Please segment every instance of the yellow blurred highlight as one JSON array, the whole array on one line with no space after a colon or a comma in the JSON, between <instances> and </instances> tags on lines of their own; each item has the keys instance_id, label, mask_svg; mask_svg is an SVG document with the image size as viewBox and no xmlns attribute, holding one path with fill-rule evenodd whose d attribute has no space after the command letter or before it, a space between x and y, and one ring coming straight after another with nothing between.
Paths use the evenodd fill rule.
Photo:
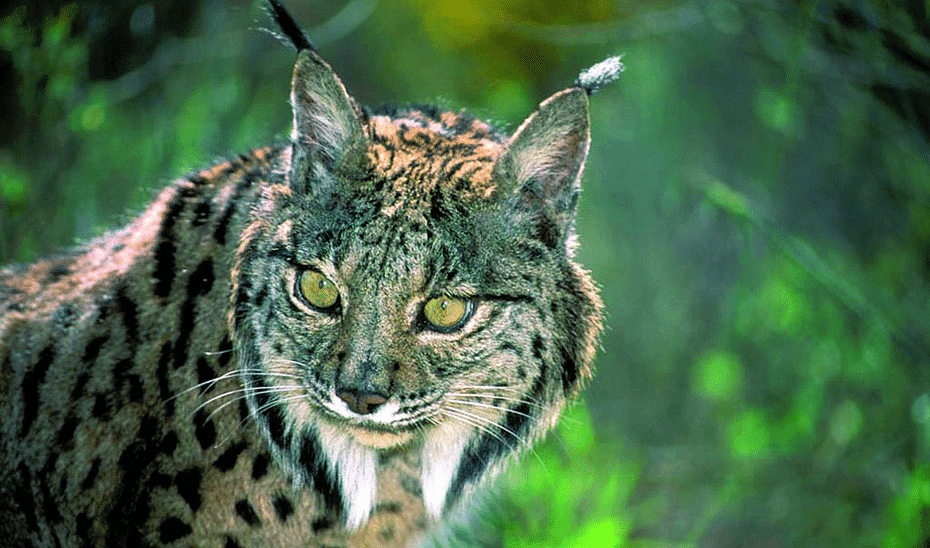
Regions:
<instances>
[{"instance_id":1,"label":"yellow blurred highlight","mask_svg":"<svg viewBox=\"0 0 930 548\"><path fill-rule=\"evenodd\" d=\"M81 125L84 130L91 131L98 130L103 124L105 117L105 110L101 104L94 104L87 107L82 114L81 119Z\"/></svg>"}]
</instances>

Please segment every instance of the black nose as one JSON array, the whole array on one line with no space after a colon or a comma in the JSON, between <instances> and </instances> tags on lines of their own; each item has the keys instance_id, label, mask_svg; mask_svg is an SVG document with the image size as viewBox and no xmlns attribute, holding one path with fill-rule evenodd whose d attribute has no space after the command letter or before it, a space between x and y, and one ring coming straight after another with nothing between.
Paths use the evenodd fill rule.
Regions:
<instances>
[{"instance_id":1,"label":"black nose","mask_svg":"<svg viewBox=\"0 0 930 548\"><path fill-rule=\"evenodd\" d=\"M347 404L350 409L357 414L364 415L370 414L387 401L387 397L379 393L362 391L346 388L337 390L336 395Z\"/></svg>"}]
</instances>

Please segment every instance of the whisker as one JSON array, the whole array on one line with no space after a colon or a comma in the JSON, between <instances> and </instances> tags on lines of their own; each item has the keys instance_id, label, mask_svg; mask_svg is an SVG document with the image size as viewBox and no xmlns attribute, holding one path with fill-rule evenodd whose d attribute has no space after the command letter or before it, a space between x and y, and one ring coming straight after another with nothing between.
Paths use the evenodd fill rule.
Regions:
<instances>
[{"instance_id":1,"label":"whisker","mask_svg":"<svg viewBox=\"0 0 930 548\"><path fill-rule=\"evenodd\" d=\"M507 386L483 385L472 385L458 384L454 386L456 388L490 390L488 391L502 390L514 392L519 392L519 389Z\"/></svg>"},{"instance_id":2,"label":"whisker","mask_svg":"<svg viewBox=\"0 0 930 548\"><path fill-rule=\"evenodd\" d=\"M242 389L225 393L221 396L230 396L235 395L236 397L217 406L207 417L211 418L216 414L226 407L239 401L246 398L250 392L246 389ZM251 392L256 395L277 394L283 392L295 392L303 389L303 387L295 386L268 388ZM205 402L198 407L199 410L209 402ZM270 403L276 403L281 400L279 398Z\"/></svg>"},{"instance_id":3,"label":"whisker","mask_svg":"<svg viewBox=\"0 0 930 548\"><path fill-rule=\"evenodd\" d=\"M266 394L274 394L283 391L292 391L302 389L300 385L284 385L286 386L267 387L259 389L239 388L227 391L220 394L200 403L193 411L193 414L216 401L226 397L237 396L232 402L227 402L220 406L211 413L211 415L222 409L226 405L235 401L240 397L253 393L257 395Z\"/></svg>"},{"instance_id":4,"label":"whisker","mask_svg":"<svg viewBox=\"0 0 930 548\"><path fill-rule=\"evenodd\" d=\"M198 383L186 389L185 389L165 400L165 402L176 399L183 395L199 389L209 390L218 383L224 380L242 375L251 374L259 374L274 377L298 379L303 379L301 376L283 372L278 372L257 368L241 368L232 370L212 379Z\"/></svg>"},{"instance_id":5,"label":"whisker","mask_svg":"<svg viewBox=\"0 0 930 548\"><path fill-rule=\"evenodd\" d=\"M449 398L447 401L458 404L491 409L503 411L516 414L531 419L535 419L536 417L530 415L510 408L477 402Z\"/></svg>"},{"instance_id":6,"label":"whisker","mask_svg":"<svg viewBox=\"0 0 930 548\"><path fill-rule=\"evenodd\" d=\"M308 397L307 393L280 398L278 398L265 404L255 411L259 413L278 405L292 401L297 401ZM240 420L235 428L240 428L248 421L249 417L247 417Z\"/></svg>"},{"instance_id":7,"label":"whisker","mask_svg":"<svg viewBox=\"0 0 930 548\"><path fill-rule=\"evenodd\" d=\"M501 424L492 422L484 417L470 413L458 408L443 408L444 412L452 411L458 415L450 413L450 416L462 422L476 427L483 432L486 432L505 445L509 447L511 451L515 451L519 449L482 424L477 424L471 421L475 421L479 423L492 424L502 431L510 435L520 443L523 439L509 428ZM523 448L536 459L542 466L544 470L548 473L548 468L541 456L534 446L531 445ZM470 421L464 418L462 414L469 417Z\"/></svg>"},{"instance_id":8,"label":"whisker","mask_svg":"<svg viewBox=\"0 0 930 548\"><path fill-rule=\"evenodd\" d=\"M516 398L511 398L507 396L501 396L480 394L460 393L446 393L445 396L460 397L475 397L496 400L514 403L523 404L541 408L545 406L535 401Z\"/></svg>"},{"instance_id":9,"label":"whisker","mask_svg":"<svg viewBox=\"0 0 930 548\"><path fill-rule=\"evenodd\" d=\"M515 439L519 441L520 437L509 428L501 424L492 421L484 417L469 412L459 408L451 407L447 407L443 411L452 411L458 414L460 419L464 416L471 419L476 422L471 424L479 427L483 431L493 436L513 449L513 446L508 443L496 432L482 425L489 425L501 431L510 435Z\"/></svg>"},{"instance_id":10,"label":"whisker","mask_svg":"<svg viewBox=\"0 0 930 548\"><path fill-rule=\"evenodd\" d=\"M454 411L448 414L448 417L475 428L480 432L491 436L512 450L514 450L514 446L499 433L490 427L468 414L463 414L460 412Z\"/></svg>"},{"instance_id":11,"label":"whisker","mask_svg":"<svg viewBox=\"0 0 930 548\"><path fill-rule=\"evenodd\" d=\"M228 350L214 351L207 351L203 353L206 356L216 356L228 353L231 353L235 350L231 349L226 349Z\"/></svg>"}]
</instances>

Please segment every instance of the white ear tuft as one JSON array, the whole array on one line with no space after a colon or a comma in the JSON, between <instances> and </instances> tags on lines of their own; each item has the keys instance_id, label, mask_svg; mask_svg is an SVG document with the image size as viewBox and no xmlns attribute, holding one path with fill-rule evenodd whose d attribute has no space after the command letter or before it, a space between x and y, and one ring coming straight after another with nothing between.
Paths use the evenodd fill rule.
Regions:
<instances>
[{"instance_id":1,"label":"white ear tuft","mask_svg":"<svg viewBox=\"0 0 930 548\"><path fill-rule=\"evenodd\" d=\"M584 89L589 96L618 78L620 73L624 71L626 67L621 61L623 55L608 58L590 67L579 74L575 82L575 86Z\"/></svg>"}]
</instances>

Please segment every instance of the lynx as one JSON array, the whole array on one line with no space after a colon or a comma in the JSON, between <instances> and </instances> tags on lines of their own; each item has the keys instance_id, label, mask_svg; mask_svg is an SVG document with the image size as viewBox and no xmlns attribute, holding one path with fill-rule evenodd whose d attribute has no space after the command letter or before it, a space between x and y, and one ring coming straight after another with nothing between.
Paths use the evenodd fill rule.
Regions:
<instances>
[{"instance_id":1,"label":"lynx","mask_svg":"<svg viewBox=\"0 0 930 548\"><path fill-rule=\"evenodd\" d=\"M290 97L294 120L289 142L257 149L178 180L165 189L129 224L67 253L0 270L0 545L43 547L182 547L413 546L461 512L507 464L555 425L564 406L589 379L601 323L601 304L590 276L572 258L576 246L573 222L589 140L588 96L623 69L617 57L584 71L574 85L548 98L509 136L472 116L428 106L361 108L281 4L272 0L270 10L283 34L298 51Z\"/></svg>"}]
</instances>

